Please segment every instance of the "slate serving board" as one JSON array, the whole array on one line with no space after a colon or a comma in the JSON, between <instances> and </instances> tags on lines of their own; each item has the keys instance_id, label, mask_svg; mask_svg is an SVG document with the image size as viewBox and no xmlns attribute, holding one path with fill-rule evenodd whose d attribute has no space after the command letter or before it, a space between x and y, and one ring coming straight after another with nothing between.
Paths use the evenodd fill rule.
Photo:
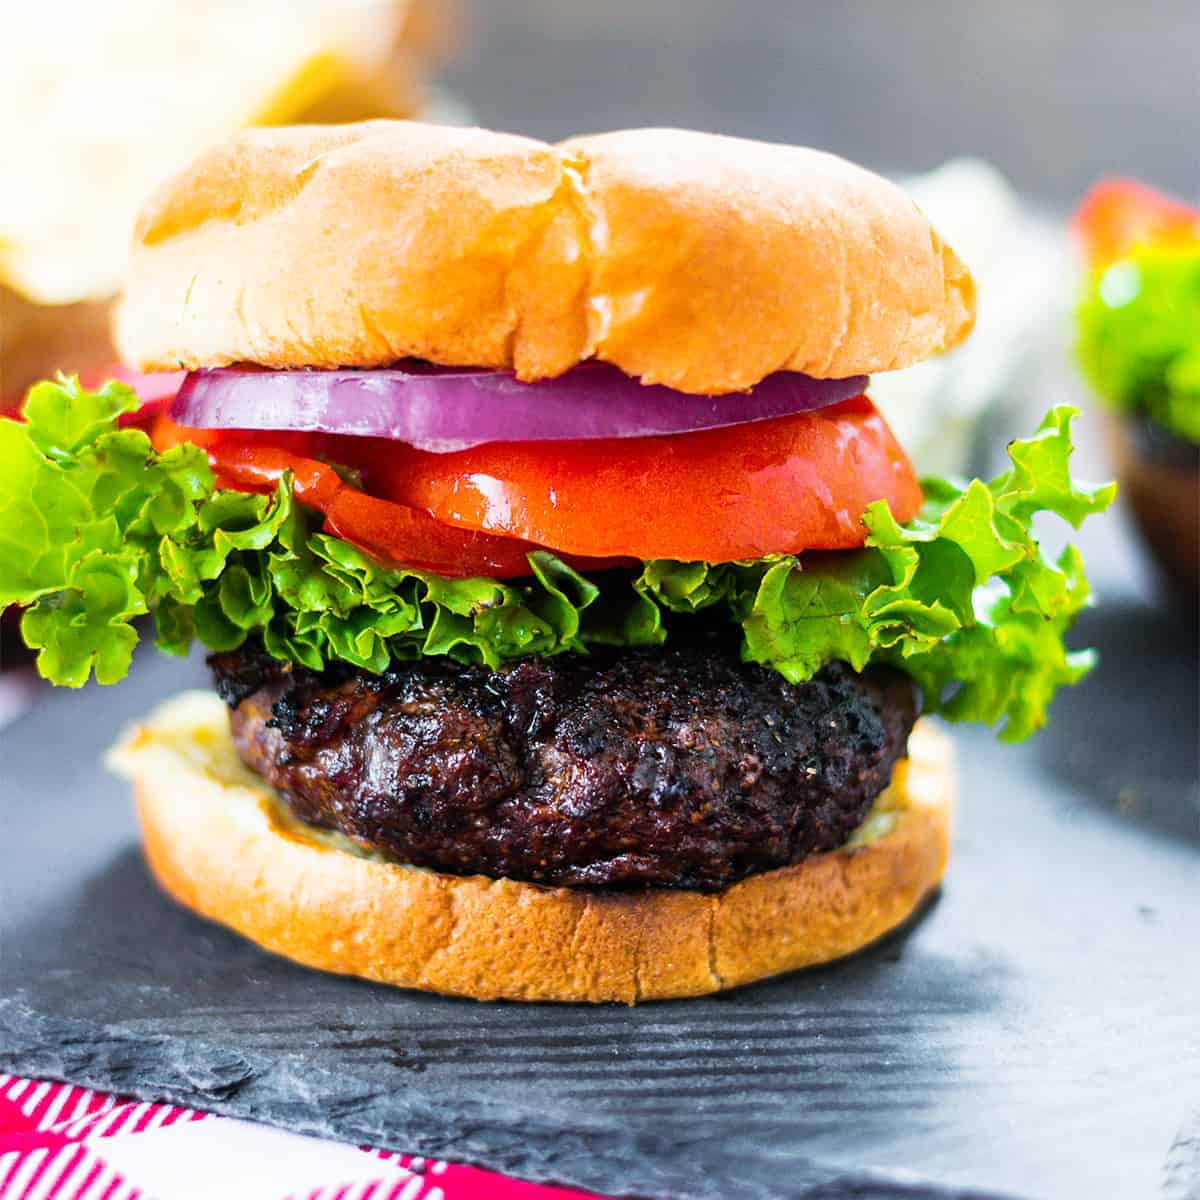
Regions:
<instances>
[{"instance_id":1,"label":"slate serving board","mask_svg":"<svg viewBox=\"0 0 1200 1200\"><path fill-rule=\"evenodd\" d=\"M912 926L846 963L704 1000L635 1009L485 1005L410 994L297 969L180 910L158 893L142 866L124 786L96 767L120 727L159 698L203 679L202 665L141 654L134 686L49 693L0 735L0 814L4 831L0 885L0 1067L246 1116L300 1130L460 1160L620 1195L711 1197L985 1196L1194 1199L1200 1186L1200 801L1197 789L1197 656L1187 628L1139 599L1122 526L1113 522L1084 539L1108 601L1083 619L1079 639L1099 646L1104 664L1086 686L1059 698L1050 731L1023 747L1000 747L986 731L956 730L962 780L955 852L945 893Z\"/></svg>"}]
</instances>

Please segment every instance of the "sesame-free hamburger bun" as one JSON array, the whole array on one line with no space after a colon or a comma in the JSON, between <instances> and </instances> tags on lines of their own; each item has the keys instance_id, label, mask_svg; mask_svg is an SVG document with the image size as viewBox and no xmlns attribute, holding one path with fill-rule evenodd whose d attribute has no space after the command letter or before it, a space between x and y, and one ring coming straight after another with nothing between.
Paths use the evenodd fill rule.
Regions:
<instances>
[{"instance_id":1,"label":"sesame-free hamburger bun","mask_svg":"<svg viewBox=\"0 0 1200 1200\"><path fill-rule=\"evenodd\" d=\"M342 126L250 130L208 152L161 187L137 220L118 341L127 360L147 370L191 369L241 363L277 368L378 367L410 356L445 365L512 369L525 382L558 375L583 360L602 359L643 380L702 395L741 391L780 369L833 379L905 367L959 343L973 324L975 292L967 270L902 190L875 174L820 151L677 130L647 129L575 138L556 145L505 134L393 120Z\"/></svg>"}]
</instances>

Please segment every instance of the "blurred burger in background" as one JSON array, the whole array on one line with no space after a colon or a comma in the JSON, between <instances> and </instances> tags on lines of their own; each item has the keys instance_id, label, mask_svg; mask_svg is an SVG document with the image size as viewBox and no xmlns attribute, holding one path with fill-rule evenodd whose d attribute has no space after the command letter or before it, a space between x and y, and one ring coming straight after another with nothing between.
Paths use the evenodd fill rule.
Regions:
<instances>
[{"instance_id":1,"label":"blurred burger in background","mask_svg":"<svg viewBox=\"0 0 1200 1200\"><path fill-rule=\"evenodd\" d=\"M1175 594L1194 616L1200 597L1200 210L1129 179L1108 179L1096 185L1080 204L1073 221L1089 270L1077 312L1077 353L1086 378L1105 405L1105 431L1124 494L1140 531Z\"/></svg>"},{"instance_id":2,"label":"blurred burger in background","mask_svg":"<svg viewBox=\"0 0 1200 1200\"><path fill-rule=\"evenodd\" d=\"M30 383L66 365L84 375L105 370L116 358L109 331L111 301L122 286L130 229L139 204L158 182L205 148L243 127L297 122L332 123L372 117L439 116L445 107L429 88L428 77L449 53L455 37L452 0L310 0L297 4L266 0L224 6L187 0L165 5L151 0L111 0L103 4L71 6L69 21L51 4L7 9L0 44L0 109L6 160L21 167L7 173L0 195L0 409L16 409Z\"/></svg>"}]
</instances>

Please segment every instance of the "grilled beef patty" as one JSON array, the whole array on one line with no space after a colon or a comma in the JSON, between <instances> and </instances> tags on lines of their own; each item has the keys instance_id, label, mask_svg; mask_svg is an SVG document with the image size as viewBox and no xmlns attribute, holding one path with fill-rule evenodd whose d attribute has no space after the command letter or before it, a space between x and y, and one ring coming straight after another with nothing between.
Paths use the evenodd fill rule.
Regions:
<instances>
[{"instance_id":1,"label":"grilled beef patty","mask_svg":"<svg viewBox=\"0 0 1200 1200\"><path fill-rule=\"evenodd\" d=\"M678 648L608 651L515 662L497 671L429 660L397 665L382 676L340 667L317 673L290 668L252 649L210 657L219 693L231 706L233 735L242 760L269 782L303 822L340 832L409 863L442 871L571 886L653 886L711 890L841 845L863 818L902 755L917 712L915 689L906 675L881 667L857 674L843 664L832 664L807 683L793 686L772 670L741 663L729 644L712 642Z\"/></svg>"}]
</instances>

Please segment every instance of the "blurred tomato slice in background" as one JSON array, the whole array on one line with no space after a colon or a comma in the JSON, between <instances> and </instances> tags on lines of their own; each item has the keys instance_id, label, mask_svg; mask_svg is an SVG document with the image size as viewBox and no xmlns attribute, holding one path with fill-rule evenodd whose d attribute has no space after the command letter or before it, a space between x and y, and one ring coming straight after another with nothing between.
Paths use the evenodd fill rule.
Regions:
<instances>
[{"instance_id":1,"label":"blurred tomato slice in background","mask_svg":"<svg viewBox=\"0 0 1200 1200\"><path fill-rule=\"evenodd\" d=\"M1100 181L1087 193L1074 214L1072 225L1090 265L1101 268L1120 258L1139 244L1184 245L1200 240L1200 210L1160 191L1131 179L1115 177Z\"/></svg>"}]
</instances>

